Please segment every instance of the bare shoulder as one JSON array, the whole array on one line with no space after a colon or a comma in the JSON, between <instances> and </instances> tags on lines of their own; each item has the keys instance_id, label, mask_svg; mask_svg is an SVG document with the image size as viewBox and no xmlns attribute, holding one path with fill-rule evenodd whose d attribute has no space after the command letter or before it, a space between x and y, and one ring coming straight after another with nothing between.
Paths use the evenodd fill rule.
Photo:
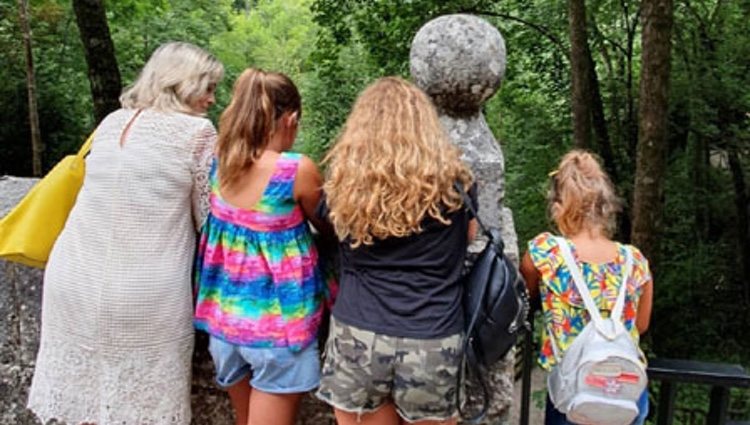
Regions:
<instances>
[{"instance_id":1,"label":"bare shoulder","mask_svg":"<svg viewBox=\"0 0 750 425\"><path fill-rule=\"evenodd\" d=\"M320 188L322 185L322 178L317 166L310 158L304 155L300 155L301 157L298 164L297 173L294 185L294 194L296 199L311 197L316 204L318 199Z\"/></svg>"},{"instance_id":2,"label":"bare shoulder","mask_svg":"<svg viewBox=\"0 0 750 425\"><path fill-rule=\"evenodd\" d=\"M320 173L317 164L311 159L307 156L301 153L298 168L298 175L313 176L320 176Z\"/></svg>"}]
</instances>

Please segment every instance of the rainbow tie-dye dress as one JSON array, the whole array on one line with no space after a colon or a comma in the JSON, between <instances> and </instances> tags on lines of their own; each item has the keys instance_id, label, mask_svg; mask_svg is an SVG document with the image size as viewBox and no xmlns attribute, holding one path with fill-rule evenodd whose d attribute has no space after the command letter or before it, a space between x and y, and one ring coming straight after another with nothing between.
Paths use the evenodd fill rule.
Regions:
<instances>
[{"instance_id":1,"label":"rainbow tie-dye dress","mask_svg":"<svg viewBox=\"0 0 750 425\"><path fill-rule=\"evenodd\" d=\"M210 198L211 210L201 232L197 256L195 273L197 289L195 327L232 344L258 348L285 347L298 352L316 339L327 291L325 280L318 265L318 254L308 225L300 207L293 198L294 181L302 154L284 152L278 159L274 172L260 199L252 209L242 209L231 205L221 198L215 160L210 175L211 193Z\"/></svg>"}]
</instances>

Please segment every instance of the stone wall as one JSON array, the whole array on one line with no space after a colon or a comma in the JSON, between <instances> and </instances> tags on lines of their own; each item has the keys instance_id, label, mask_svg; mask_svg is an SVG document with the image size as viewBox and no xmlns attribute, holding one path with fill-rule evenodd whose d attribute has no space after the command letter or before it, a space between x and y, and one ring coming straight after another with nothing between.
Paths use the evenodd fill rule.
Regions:
<instances>
[{"instance_id":1,"label":"stone wall","mask_svg":"<svg viewBox=\"0 0 750 425\"><path fill-rule=\"evenodd\" d=\"M0 424L36 424L33 415L25 409L28 386L30 385L39 338L39 319L41 303L41 291L42 271L8 262L0 261ZM33 185L37 179L3 178L0 182L0 216L4 216L23 196Z\"/></svg>"}]
</instances>

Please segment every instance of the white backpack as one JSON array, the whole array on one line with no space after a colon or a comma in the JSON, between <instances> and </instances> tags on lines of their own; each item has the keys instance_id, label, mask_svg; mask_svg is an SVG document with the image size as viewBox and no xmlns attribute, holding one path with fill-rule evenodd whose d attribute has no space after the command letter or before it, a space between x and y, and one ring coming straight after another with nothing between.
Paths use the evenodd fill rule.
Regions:
<instances>
[{"instance_id":1,"label":"white backpack","mask_svg":"<svg viewBox=\"0 0 750 425\"><path fill-rule=\"evenodd\" d=\"M616 302L609 318L603 319L590 293L579 268L572 255L567 241L562 238L556 238L564 259L591 319L560 359L560 353L550 332L550 337L557 364L548 377L548 388L551 401L560 412L565 413L568 421L583 425L605 424L610 425L626 425L632 423L639 413L637 402L647 384L647 376L643 365L640 360L640 352L621 320L628 280L633 262L631 251L626 248L626 262L622 271L622 282Z\"/></svg>"}]
</instances>

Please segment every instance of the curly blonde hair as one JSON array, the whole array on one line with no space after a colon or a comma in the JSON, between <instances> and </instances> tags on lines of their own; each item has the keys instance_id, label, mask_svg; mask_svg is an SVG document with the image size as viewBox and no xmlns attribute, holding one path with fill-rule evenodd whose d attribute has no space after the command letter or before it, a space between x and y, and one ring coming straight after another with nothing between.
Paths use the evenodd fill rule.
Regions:
<instances>
[{"instance_id":1,"label":"curly blonde hair","mask_svg":"<svg viewBox=\"0 0 750 425\"><path fill-rule=\"evenodd\" d=\"M166 112L178 112L201 115L190 106L193 101L207 93L210 85L215 85L223 78L224 69L222 64L213 56L204 50L192 44L183 42L169 42L158 47L153 53L133 84L125 90L120 97L120 102L123 108L152 108Z\"/></svg>"},{"instance_id":2,"label":"curly blonde hair","mask_svg":"<svg viewBox=\"0 0 750 425\"><path fill-rule=\"evenodd\" d=\"M616 214L621 211L622 204L609 177L602 168L599 159L585 150L575 149L564 155L557 169L551 175L550 189L548 193L548 201L550 216L561 233L568 236L577 234L584 230L599 227L604 231L607 236L612 236L616 227Z\"/></svg>"},{"instance_id":3,"label":"curly blonde hair","mask_svg":"<svg viewBox=\"0 0 750 425\"><path fill-rule=\"evenodd\" d=\"M461 160L459 151L449 140L440 123L436 110L427 96L413 84L396 77L385 77L374 82L360 94L335 144L323 160L328 166L328 178L324 185L332 223L340 240L350 239L352 247L372 244L375 238L402 237L421 232L421 224L426 215L446 225L451 223L444 215L462 207L462 197L453 186L457 181L467 188L474 182L471 172Z\"/></svg>"}]
</instances>

